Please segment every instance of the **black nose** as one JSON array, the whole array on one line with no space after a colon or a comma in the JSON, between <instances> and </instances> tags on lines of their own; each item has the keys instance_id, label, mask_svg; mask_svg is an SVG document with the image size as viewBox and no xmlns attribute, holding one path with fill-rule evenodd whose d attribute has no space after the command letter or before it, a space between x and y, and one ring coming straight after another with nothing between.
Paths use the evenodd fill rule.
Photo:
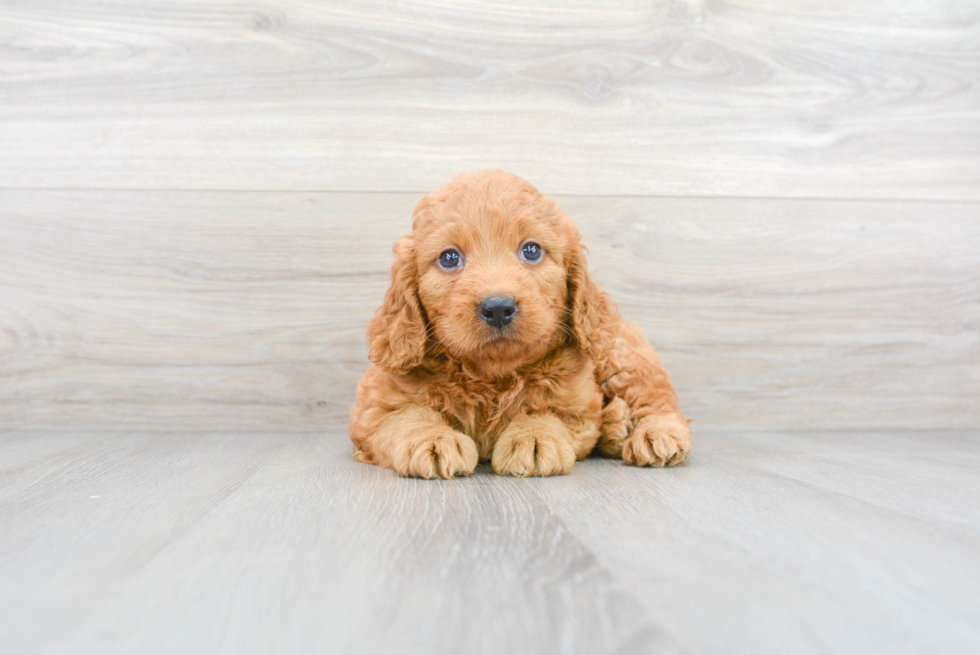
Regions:
<instances>
[{"instance_id":1,"label":"black nose","mask_svg":"<svg viewBox=\"0 0 980 655\"><path fill-rule=\"evenodd\" d=\"M497 328L502 328L511 322L518 309L518 305L512 297L495 295L486 299L479 305L478 312L485 322L491 326Z\"/></svg>"}]
</instances>

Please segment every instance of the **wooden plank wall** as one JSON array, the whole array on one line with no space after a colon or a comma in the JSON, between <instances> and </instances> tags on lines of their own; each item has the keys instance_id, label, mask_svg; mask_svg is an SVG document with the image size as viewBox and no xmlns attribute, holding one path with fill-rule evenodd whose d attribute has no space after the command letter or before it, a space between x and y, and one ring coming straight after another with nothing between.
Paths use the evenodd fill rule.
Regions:
<instances>
[{"instance_id":1,"label":"wooden plank wall","mask_svg":"<svg viewBox=\"0 0 980 655\"><path fill-rule=\"evenodd\" d=\"M980 427L980 4L897 2L664 2L410 3L74 2L51 0L0 5L0 428L344 431L346 412L367 359L363 331L386 286L391 243L407 229L415 200L462 171L496 166L521 174L561 202L586 236L593 275L656 343L675 378L685 411L702 425L758 429L955 429Z\"/></svg>"}]
</instances>

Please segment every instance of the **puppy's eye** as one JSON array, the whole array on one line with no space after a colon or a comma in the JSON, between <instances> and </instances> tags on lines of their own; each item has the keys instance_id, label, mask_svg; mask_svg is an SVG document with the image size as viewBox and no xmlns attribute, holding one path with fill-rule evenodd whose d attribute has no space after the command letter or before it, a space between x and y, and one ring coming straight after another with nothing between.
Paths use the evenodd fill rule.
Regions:
<instances>
[{"instance_id":1,"label":"puppy's eye","mask_svg":"<svg viewBox=\"0 0 980 655\"><path fill-rule=\"evenodd\" d=\"M459 252L454 249L448 249L441 253L438 259L439 266L445 270L449 270L457 268L463 263Z\"/></svg>"},{"instance_id":2,"label":"puppy's eye","mask_svg":"<svg viewBox=\"0 0 980 655\"><path fill-rule=\"evenodd\" d=\"M526 262L533 263L540 261L544 251L537 243L529 242L523 245L520 252L521 259Z\"/></svg>"}]
</instances>

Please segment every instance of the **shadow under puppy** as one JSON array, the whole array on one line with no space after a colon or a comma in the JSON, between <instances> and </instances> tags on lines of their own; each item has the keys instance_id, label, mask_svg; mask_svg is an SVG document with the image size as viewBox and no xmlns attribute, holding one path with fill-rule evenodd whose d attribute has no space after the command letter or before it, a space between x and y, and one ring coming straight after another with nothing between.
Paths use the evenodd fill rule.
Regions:
<instances>
[{"instance_id":1,"label":"shadow under puppy","mask_svg":"<svg viewBox=\"0 0 980 655\"><path fill-rule=\"evenodd\" d=\"M368 328L369 355L373 365L360 383L350 425L355 460L390 468L405 476L450 478L472 472L480 460L490 460L496 473L523 476L562 475L594 449L638 466L672 466L688 458L691 434L659 357L636 326L621 319L613 303L590 280L578 231L556 204L523 179L497 170L459 178L420 201L414 212L412 232L396 243L391 287Z\"/></svg>"}]
</instances>

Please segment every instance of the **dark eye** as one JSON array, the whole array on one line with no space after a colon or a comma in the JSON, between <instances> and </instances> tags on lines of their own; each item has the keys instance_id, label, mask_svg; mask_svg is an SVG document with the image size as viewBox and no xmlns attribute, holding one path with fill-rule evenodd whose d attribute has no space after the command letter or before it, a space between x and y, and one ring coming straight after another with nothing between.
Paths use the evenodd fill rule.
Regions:
<instances>
[{"instance_id":1,"label":"dark eye","mask_svg":"<svg viewBox=\"0 0 980 655\"><path fill-rule=\"evenodd\" d=\"M440 267L447 270L456 268L461 265L461 257L458 251L454 249L448 249L440 254L438 261Z\"/></svg>"},{"instance_id":2,"label":"dark eye","mask_svg":"<svg viewBox=\"0 0 980 655\"><path fill-rule=\"evenodd\" d=\"M537 243L529 242L523 245L521 249L521 259L530 263L536 263L542 258L543 250Z\"/></svg>"}]
</instances>

